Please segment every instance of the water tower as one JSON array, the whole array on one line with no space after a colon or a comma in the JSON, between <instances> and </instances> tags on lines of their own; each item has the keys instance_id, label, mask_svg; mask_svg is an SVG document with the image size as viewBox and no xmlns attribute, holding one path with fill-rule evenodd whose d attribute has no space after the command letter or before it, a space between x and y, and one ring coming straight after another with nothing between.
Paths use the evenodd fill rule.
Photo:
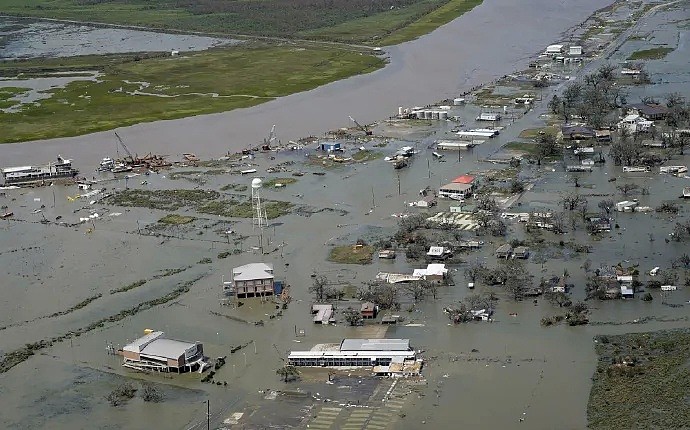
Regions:
<instances>
[{"instance_id":1,"label":"water tower","mask_svg":"<svg viewBox=\"0 0 690 430\"><path fill-rule=\"evenodd\" d=\"M251 185L252 198L253 220L253 229L259 228L261 236L262 230L267 224L267 218L265 208L262 203L261 198L260 191L263 186L262 178L253 178Z\"/></svg>"}]
</instances>

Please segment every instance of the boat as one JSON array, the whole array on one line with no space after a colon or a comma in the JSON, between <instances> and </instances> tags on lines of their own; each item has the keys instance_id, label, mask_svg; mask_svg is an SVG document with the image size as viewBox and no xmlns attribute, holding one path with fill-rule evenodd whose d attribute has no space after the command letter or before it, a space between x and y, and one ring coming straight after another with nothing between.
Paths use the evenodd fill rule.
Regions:
<instances>
[{"instance_id":1,"label":"boat","mask_svg":"<svg viewBox=\"0 0 690 430\"><path fill-rule=\"evenodd\" d=\"M193 153L183 153L182 155L184 159L185 159L188 161L199 161L199 158Z\"/></svg>"},{"instance_id":2,"label":"boat","mask_svg":"<svg viewBox=\"0 0 690 430\"><path fill-rule=\"evenodd\" d=\"M1 215L0 216L1 219L4 219L12 217L15 214L12 212L6 212Z\"/></svg>"},{"instance_id":3,"label":"boat","mask_svg":"<svg viewBox=\"0 0 690 430\"><path fill-rule=\"evenodd\" d=\"M240 172L242 175L255 173L258 171L255 169L245 169L247 170L243 170Z\"/></svg>"},{"instance_id":4,"label":"boat","mask_svg":"<svg viewBox=\"0 0 690 430\"><path fill-rule=\"evenodd\" d=\"M464 201L464 197L462 195L458 194L449 194L445 196L448 197L450 199L458 201Z\"/></svg>"},{"instance_id":5,"label":"boat","mask_svg":"<svg viewBox=\"0 0 690 430\"><path fill-rule=\"evenodd\" d=\"M120 173L129 172L133 170L132 166L121 163L118 163L111 168L111 172L114 173Z\"/></svg>"},{"instance_id":6,"label":"boat","mask_svg":"<svg viewBox=\"0 0 690 430\"><path fill-rule=\"evenodd\" d=\"M78 174L78 170L72 167L71 160L62 157L58 154L56 162L50 163L44 166L23 166L3 168L1 172L4 180L5 184L26 184L61 178L73 178Z\"/></svg>"},{"instance_id":7,"label":"boat","mask_svg":"<svg viewBox=\"0 0 690 430\"><path fill-rule=\"evenodd\" d=\"M98 166L97 171L111 171L115 164L113 159L109 157L104 157Z\"/></svg>"},{"instance_id":8,"label":"boat","mask_svg":"<svg viewBox=\"0 0 690 430\"><path fill-rule=\"evenodd\" d=\"M443 157L444 155L434 151L433 153L432 151L432 155L439 159Z\"/></svg>"}]
</instances>

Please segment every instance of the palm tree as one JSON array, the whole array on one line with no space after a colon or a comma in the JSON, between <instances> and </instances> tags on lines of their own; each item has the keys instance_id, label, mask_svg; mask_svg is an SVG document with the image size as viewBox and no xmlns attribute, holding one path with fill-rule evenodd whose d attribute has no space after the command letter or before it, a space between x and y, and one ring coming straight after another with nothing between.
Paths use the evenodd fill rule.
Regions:
<instances>
[{"instance_id":1,"label":"palm tree","mask_svg":"<svg viewBox=\"0 0 690 430\"><path fill-rule=\"evenodd\" d=\"M282 377L284 382L286 383L292 380L297 378L300 373L294 365L285 365L277 369L276 373Z\"/></svg>"}]
</instances>

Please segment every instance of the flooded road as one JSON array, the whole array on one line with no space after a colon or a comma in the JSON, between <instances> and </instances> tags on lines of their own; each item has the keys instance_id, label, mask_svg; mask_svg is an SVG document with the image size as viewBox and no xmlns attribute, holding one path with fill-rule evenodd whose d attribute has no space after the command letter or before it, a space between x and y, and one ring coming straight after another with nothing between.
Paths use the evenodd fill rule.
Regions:
<instances>
[{"instance_id":1,"label":"flooded road","mask_svg":"<svg viewBox=\"0 0 690 430\"><path fill-rule=\"evenodd\" d=\"M194 152L203 157L217 156L258 143L269 134L270 127L275 123L278 136L283 142L312 134L321 135L324 131L349 125L348 114L364 123L383 119L397 112L397 107L423 105L470 90L474 86L504 75L526 65L530 56L559 39L561 33L585 20L592 12L609 4L608 0L585 0L578 2L539 0L524 2L505 0L486 0L479 6L456 20L417 40L386 49L391 63L383 69L367 75L354 77L247 109L169 121L135 125L121 130L121 136L135 152L175 154ZM0 144L0 159L3 165L37 164L53 158L58 153L75 159L77 166L94 166L115 145L112 132L101 132L84 136L18 144Z\"/></svg>"}]
</instances>

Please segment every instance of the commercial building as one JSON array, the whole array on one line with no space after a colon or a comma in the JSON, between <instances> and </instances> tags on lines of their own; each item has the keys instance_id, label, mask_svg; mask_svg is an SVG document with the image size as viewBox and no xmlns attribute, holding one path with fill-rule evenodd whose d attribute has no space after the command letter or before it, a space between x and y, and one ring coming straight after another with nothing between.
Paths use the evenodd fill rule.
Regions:
<instances>
[{"instance_id":1,"label":"commercial building","mask_svg":"<svg viewBox=\"0 0 690 430\"><path fill-rule=\"evenodd\" d=\"M232 279L234 286L235 294L237 298L245 298L270 296L274 294L274 282L273 265L264 263L252 263L237 267L232 270Z\"/></svg>"},{"instance_id":2,"label":"commercial building","mask_svg":"<svg viewBox=\"0 0 690 430\"><path fill-rule=\"evenodd\" d=\"M474 188L472 184L450 183L440 187L438 195L454 199L464 199L468 197L472 194Z\"/></svg>"},{"instance_id":3,"label":"commercial building","mask_svg":"<svg viewBox=\"0 0 690 430\"><path fill-rule=\"evenodd\" d=\"M416 352L410 345L409 339L343 339L340 344L320 344L308 351L291 351L288 357L289 365L309 367L361 367L388 366L394 362L416 361Z\"/></svg>"},{"instance_id":4,"label":"commercial building","mask_svg":"<svg viewBox=\"0 0 690 430\"><path fill-rule=\"evenodd\" d=\"M124 346L121 352L124 359L122 366L138 370L181 373L198 369L203 370L207 365L203 350L203 345L198 342L191 342L169 339L164 336L164 332L158 331L152 331L144 336Z\"/></svg>"}]
</instances>

